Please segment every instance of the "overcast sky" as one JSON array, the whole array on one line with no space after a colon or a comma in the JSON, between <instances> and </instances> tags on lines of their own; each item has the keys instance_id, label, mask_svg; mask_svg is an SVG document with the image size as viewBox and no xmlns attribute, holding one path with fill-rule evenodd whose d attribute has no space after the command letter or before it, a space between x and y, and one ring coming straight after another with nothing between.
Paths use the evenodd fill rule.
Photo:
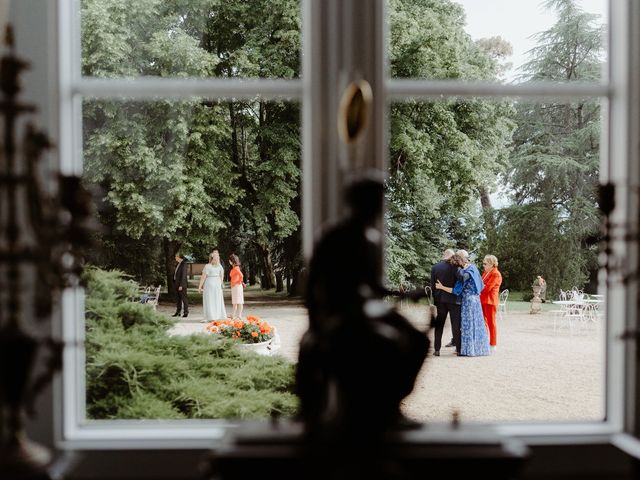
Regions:
<instances>
[{"instance_id":1,"label":"overcast sky","mask_svg":"<svg viewBox=\"0 0 640 480\"><path fill-rule=\"evenodd\" d=\"M554 12L549 12L541 7L542 0L453 0L464 7L467 18L467 25L466 30L473 39L485 38L499 35L512 44L514 53L510 60L513 64L512 70L506 74L507 80L511 80L517 73L516 68L526 62L526 52L536 44L530 37L534 34L548 29L556 20ZM607 8L608 0L577 0L584 11L601 15L603 23L607 21L608 17Z\"/></svg>"}]
</instances>

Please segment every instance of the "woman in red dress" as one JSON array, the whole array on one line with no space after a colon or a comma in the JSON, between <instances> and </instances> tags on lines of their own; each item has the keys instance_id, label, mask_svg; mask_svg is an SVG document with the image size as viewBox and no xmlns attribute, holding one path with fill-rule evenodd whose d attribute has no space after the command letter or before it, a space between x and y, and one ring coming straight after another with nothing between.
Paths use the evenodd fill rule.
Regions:
<instances>
[{"instance_id":1,"label":"woman in red dress","mask_svg":"<svg viewBox=\"0 0 640 480\"><path fill-rule=\"evenodd\" d=\"M499 291L502 280L502 276L498 269L498 259L493 255L488 255L484 257L483 264L484 272L482 276L484 287L480 294L480 298L484 319L489 332L491 350L495 351L497 343L497 327L496 320L497 308L499 304Z\"/></svg>"}]
</instances>

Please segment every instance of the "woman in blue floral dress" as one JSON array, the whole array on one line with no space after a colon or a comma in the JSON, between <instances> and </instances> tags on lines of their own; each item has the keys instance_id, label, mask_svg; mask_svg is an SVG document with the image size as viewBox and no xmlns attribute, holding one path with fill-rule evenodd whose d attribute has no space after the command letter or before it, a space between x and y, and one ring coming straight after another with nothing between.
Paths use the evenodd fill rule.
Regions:
<instances>
[{"instance_id":1,"label":"woman in blue floral dress","mask_svg":"<svg viewBox=\"0 0 640 480\"><path fill-rule=\"evenodd\" d=\"M461 295L461 339L460 356L484 356L490 354L489 339L480 301L479 295L483 287L482 277L476 266L468 261L468 252L460 250L448 261L459 267L458 274L459 280L453 288L446 287L439 282L436 283L436 289L440 289L454 294Z\"/></svg>"}]
</instances>

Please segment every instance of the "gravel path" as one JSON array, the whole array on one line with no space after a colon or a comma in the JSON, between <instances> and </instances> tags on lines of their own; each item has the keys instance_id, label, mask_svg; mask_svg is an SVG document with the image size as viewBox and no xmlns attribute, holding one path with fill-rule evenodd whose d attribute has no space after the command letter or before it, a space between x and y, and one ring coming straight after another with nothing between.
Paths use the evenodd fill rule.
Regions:
<instances>
[{"instance_id":1,"label":"gravel path","mask_svg":"<svg viewBox=\"0 0 640 480\"><path fill-rule=\"evenodd\" d=\"M455 357L452 348L442 348L440 357L428 357L416 383L413 393L404 400L403 409L408 416L420 421L448 421L454 410L459 412L462 421L512 421L601 420L604 415L604 331L593 324L571 334L566 328L555 332L553 318L550 314L530 315L525 311L507 313L498 323L498 349L491 357ZM307 326L306 310L299 301L258 298L253 300L248 296L243 315L254 314L276 327L282 340L279 354L296 362L299 341ZM170 333L181 335L205 333L201 305L194 305L188 319L182 319ZM402 308L403 313L419 328L425 328L425 307L411 305ZM159 311L170 315L174 309L168 305L159 305ZM443 337L443 345L451 338L448 321ZM230 298L229 292L225 290L225 298Z\"/></svg>"}]
</instances>

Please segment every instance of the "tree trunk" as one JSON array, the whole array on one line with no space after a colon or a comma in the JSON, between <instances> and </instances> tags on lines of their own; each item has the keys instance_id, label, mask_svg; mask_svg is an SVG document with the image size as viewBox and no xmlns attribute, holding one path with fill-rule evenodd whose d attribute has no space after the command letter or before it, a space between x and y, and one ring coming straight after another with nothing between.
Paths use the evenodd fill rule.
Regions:
<instances>
[{"instance_id":1,"label":"tree trunk","mask_svg":"<svg viewBox=\"0 0 640 480\"><path fill-rule=\"evenodd\" d=\"M172 287L173 285L173 277L176 266L175 257L181 244L177 242L163 237L163 246L165 270L167 282L167 290L172 300L176 300L176 293Z\"/></svg>"},{"instance_id":2,"label":"tree trunk","mask_svg":"<svg viewBox=\"0 0 640 480\"><path fill-rule=\"evenodd\" d=\"M254 285L257 283L256 278L256 268L255 263L251 262L248 267L247 278L248 276L248 282L246 282L250 285Z\"/></svg>"},{"instance_id":3,"label":"tree trunk","mask_svg":"<svg viewBox=\"0 0 640 480\"><path fill-rule=\"evenodd\" d=\"M281 270L279 270L275 272L276 286L276 293L284 291L283 275Z\"/></svg>"},{"instance_id":4,"label":"tree trunk","mask_svg":"<svg viewBox=\"0 0 640 480\"><path fill-rule=\"evenodd\" d=\"M271 256L269 249L260 245L257 245L258 254L261 263L262 271L262 276L261 289L266 290L271 289L275 287L275 278Z\"/></svg>"},{"instance_id":5,"label":"tree trunk","mask_svg":"<svg viewBox=\"0 0 640 480\"><path fill-rule=\"evenodd\" d=\"M485 232L487 240L487 247L488 253L494 252L496 245L496 237L497 239L495 220L494 210L491 204L489 193L485 187L479 187L479 194L483 213L485 226Z\"/></svg>"},{"instance_id":6,"label":"tree trunk","mask_svg":"<svg viewBox=\"0 0 640 480\"><path fill-rule=\"evenodd\" d=\"M238 123L236 119L235 105L233 101L229 101L228 104L230 119L231 127L231 158L233 163L239 167L241 167L240 161L240 157L238 143Z\"/></svg>"},{"instance_id":7,"label":"tree trunk","mask_svg":"<svg viewBox=\"0 0 640 480\"><path fill-rule=\"evenodd\" d=\"M289 291L289 296L301 296L305 293L303 291L305 287L306 278L305 277L306 273L306 269L300 269L292 274L293 276L291 284Z\"/></svg>"}]
</instances>

